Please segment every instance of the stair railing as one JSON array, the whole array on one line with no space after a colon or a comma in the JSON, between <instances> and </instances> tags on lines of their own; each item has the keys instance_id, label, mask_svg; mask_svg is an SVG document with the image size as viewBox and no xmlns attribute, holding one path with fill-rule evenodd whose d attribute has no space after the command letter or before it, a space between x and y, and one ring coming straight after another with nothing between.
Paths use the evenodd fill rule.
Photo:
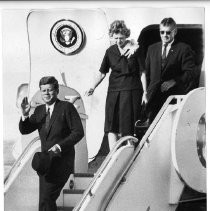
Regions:
<instances>
[{"instance_id":1,"label":"stair railing","mask_svg":"<svg viewBox=\"0 0 210 211\"><path fill-rule=\"evenodd\" d=\"M123 145L121 144L126 144L133 145L138 142L138 139L132 136L127 136L120 138L117 142L113 148L107 156L98 170L96 174L88 187L88 189L86 189L82 197L82 198L79 203L74 209L74 211L79 210L81 207L86 198L86 197L91 196L89 197L93 196L92 189L95 184L96 184L97 180L102 174L106 168L112 158L112 157L117 150Z\"/></svg>"},{"instance_id":2,"label":"stair railing","mask_svg":"<svg viewBox=\"0 0 210 211\"><path fill-rule=\"evenodd\" d=\"M128 142L128 141L133 145L139 141L140 141L140 142L135 151L133 156L127 165L127 167L123 170L121 175L117 180L115 184L112 188L108 194L106 192L106 199L104 200L100 210L103 211L105 210L114 193L119 185L124 179L126 174L139 154L144 145L145 144L149 144L149 142L148 138L161 118L170 103L173 99L180 100L180 102L183 97L184 96L170 96L166 101L159 112L154 120L151 124L150 126L143 137L142 137L141 141L134 137L132 136L127 136L120 138L114 147L110 152L98 170L94 178L90 184L88 188L84 193L79 203L74 209L74 211L79 211L85 201L85 200L88 196L92 197L93 196L92 191L91 191L97 180L103 172L110 161L113 155L122 144Z\"/></svg>"},{"instance_id":3,"label":"stair railing","mask_svg":"<svg viewBox=\"0 0 210 211\"><path fill-rule=\"evenodd\" d=\"M11 168L9 172L5 178L4 181L4 193L6 193L12 183L12 181L10 181L10 179L11 177L18 168L20 166L21 166L22 161L28 153L30 150L34 145L36 143L40 140L39 136L38 136L34 138L27 146L22 153L15 162ZM40 142L36 148L40 146L41 146L41 144ZM13 179L15 179L14 177Z\"/></svg>"},{"instance_id":4,"label":"stair railing","mask_svg":"<svg viewBox=\"0 0 210 211\"><path fill-rule=\"evenodd\" d=\"M117 178L116 182L112 187L112 188L108 194L107 194L105 199L102 204L101 207L100 211L102 211L106 210L107 207L118 187L122 181L126 181L126 175L132 165L135 161L136 157L137 158L145 144L147 145L151 144L150 143L148 138L153 131L163 115L168 107L171 101L175 99L177 100L177 104L181 103L182 99L183 99L183 95L178 95L180 96L174 95L173 95L169 97L168 98L162 107L154 120L149 127L145 134L140 141L140 142L135 151L133 157L132 157L127 165L127 166L123 171L119 178ZM176 110L178 107L179 106L176 106Z\"/></svg>"}]
</instances>

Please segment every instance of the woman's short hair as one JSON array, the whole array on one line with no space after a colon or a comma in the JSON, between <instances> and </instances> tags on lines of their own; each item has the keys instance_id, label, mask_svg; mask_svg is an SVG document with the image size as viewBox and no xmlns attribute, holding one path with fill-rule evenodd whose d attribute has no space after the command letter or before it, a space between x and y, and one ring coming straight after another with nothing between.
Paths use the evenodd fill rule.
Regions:
<instances>
[{"instance_id":1,"label":"woman's short hair","mask_svg":"<svg viewBox=\"0 0 210 211\"><path fill-rule=\"evenodd\" d=\"M53 76L44 76L46 77L42 77L39 82L39 86L41 89L41 85L52 84L55 90L56 88L56 91L59 87L57 79Z\"/></svg>"},{"instance_id":2,"label":"woman's short hair","mask_svg":"<svg viewBox=\"0 0 210 211\"><path fill-rule=\"evenodd\" d=\"M125 36L127 39L130 35L130 29L128 29L123 20L116 20L112 23L111 23L109 31L109 36L112 37L114 33L115 34L119 34L119 33L123 35L125 35Z\"/></svg>"}]
</instances>

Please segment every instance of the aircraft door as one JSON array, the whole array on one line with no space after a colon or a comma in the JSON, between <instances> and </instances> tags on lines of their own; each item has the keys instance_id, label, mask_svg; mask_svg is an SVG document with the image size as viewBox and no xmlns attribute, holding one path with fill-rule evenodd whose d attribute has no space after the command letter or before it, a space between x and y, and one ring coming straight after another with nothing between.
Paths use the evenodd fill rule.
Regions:
<instances>
[{"instance_id":1,"label":"aircraft door","mask_svg":"<svg viewBox=\"0 0 210 211\"><path fill-rule=\"evenodd\" d=\"M106 49L108 48L110 44L108 34L108 27L106 17L102 10L96 9L89 10L75 9L68 9L64 10L60 9L53 10L34 10L29 13L27 23L31 66L29 90L29 100L39 88L38 84L41 77L49 75L53 75L58 79L59 83L72 88L76 90L81 96L83 98L85 110L88 117L86 129L86 135L89 147L88 146L89 157L93 157L97 152L100 146L103 136L104 112L106 91L107 89L107 79L103 83L91 97L84 97L85 91L91 86L95 76L99 69ZM97 121L97 130L95 130L96 123Z\"/></svg>"}]
</instances>

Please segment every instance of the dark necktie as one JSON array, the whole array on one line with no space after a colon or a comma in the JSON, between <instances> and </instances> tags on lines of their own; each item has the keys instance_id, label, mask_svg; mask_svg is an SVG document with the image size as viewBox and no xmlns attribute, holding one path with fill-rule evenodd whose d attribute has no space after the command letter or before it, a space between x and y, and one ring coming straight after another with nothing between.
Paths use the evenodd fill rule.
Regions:
<instances>
[{"instance_id":1,"label":"dark necktie","mask_svg":"<svg viewBox=\"0 0 210 211\"><path fill-rule=\"evenodd\" d=\"M163 51L161 64L162 68L165 66L166 60L166 52L167 44L164 44L163 47Z\"/></svg>"},{"instance_id":2,"label":"dark necktie","mask_svg":"<svg viewBox=\"0 0 210 211\"><path fill-rule=\"evenodd\" d=\"M46 120L45 125L46 131L48 129L50 121L50 108L48 108L46 115Z\"/></svg>"}]
</instances>

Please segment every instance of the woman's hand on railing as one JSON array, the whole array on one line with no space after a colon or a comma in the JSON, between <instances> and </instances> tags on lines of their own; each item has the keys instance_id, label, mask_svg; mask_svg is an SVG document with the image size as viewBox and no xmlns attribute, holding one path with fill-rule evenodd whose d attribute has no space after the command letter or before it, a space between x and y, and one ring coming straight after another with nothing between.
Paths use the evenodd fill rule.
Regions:
<instances>
[{"instance_id":1,"label":"woman's hand on railing","mask_svg":"<svg viewBox=\"0 0 210 211\"><path fill-rule=\"evenodd\" d=\"M85 95L88 96L92 95L94 93L94 89L92 88L91 88L85 92Z\"/></svg>"}]
</instances>

